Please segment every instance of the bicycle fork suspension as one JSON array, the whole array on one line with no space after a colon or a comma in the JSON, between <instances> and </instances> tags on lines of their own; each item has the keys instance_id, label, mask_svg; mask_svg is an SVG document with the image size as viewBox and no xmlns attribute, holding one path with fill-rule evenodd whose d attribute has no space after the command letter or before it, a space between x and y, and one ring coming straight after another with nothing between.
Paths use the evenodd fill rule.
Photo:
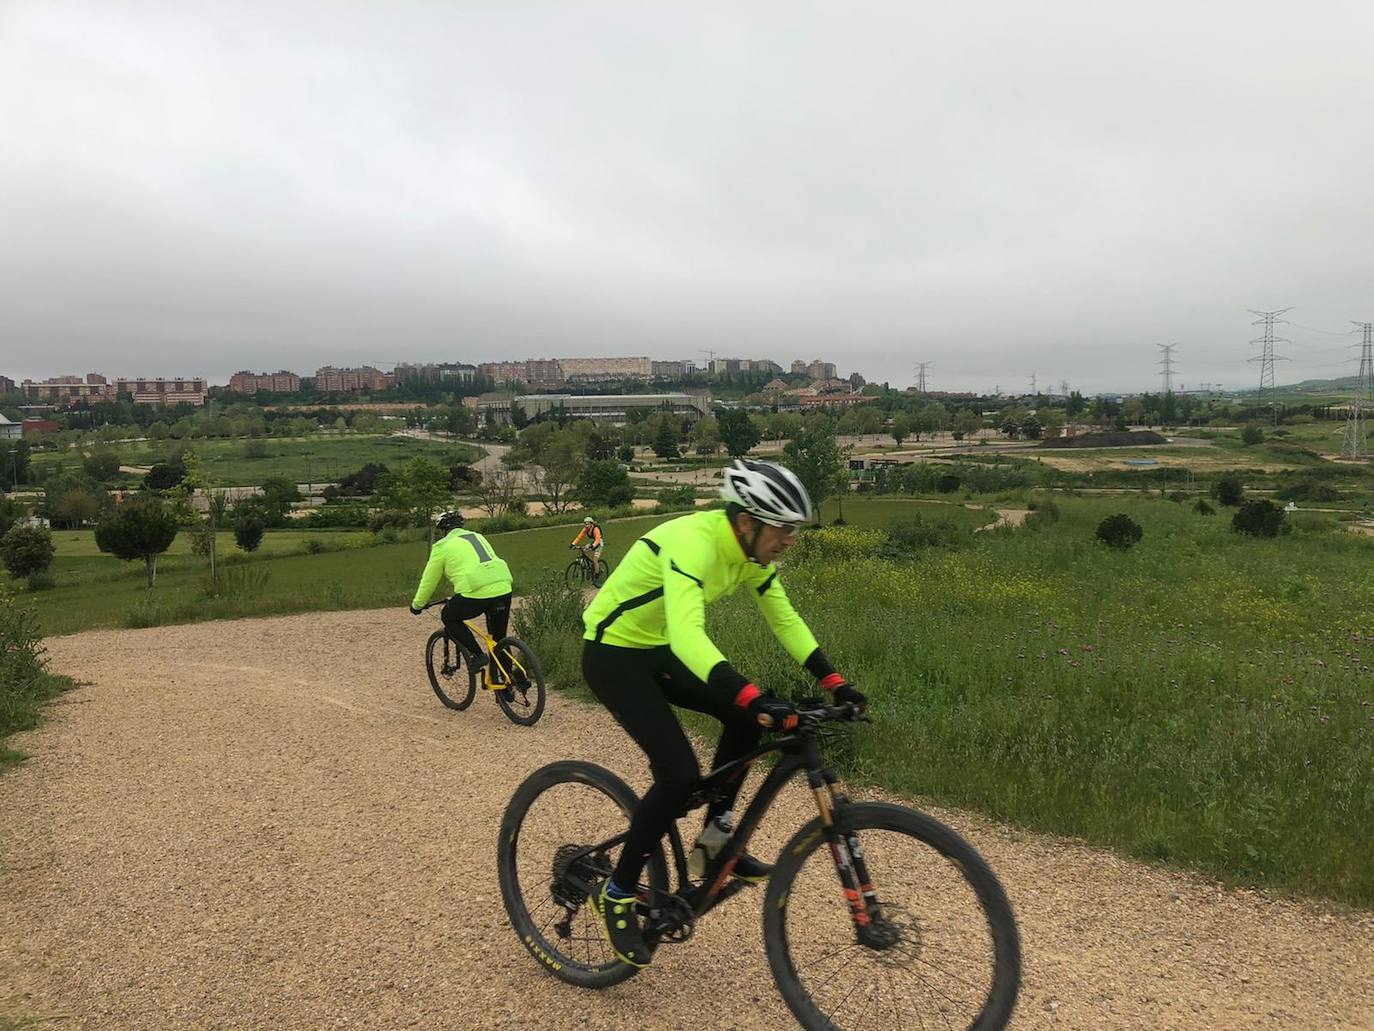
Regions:
<instances>
[{"instance_id":1,"label":"bicycle fork suspension","mask_svg":"<svg viewBox=\"0 0 1374 1031\"><path fill-rule=\"evenodd\" d=\"M834 826L834 810L848 802L833 771L826 769L808 774L808 780L816 799L822 825L851 915L857 931L861 932L868 927L877 909L877 898L857 834L839 832Z\"/></svg>"}]
</instances>

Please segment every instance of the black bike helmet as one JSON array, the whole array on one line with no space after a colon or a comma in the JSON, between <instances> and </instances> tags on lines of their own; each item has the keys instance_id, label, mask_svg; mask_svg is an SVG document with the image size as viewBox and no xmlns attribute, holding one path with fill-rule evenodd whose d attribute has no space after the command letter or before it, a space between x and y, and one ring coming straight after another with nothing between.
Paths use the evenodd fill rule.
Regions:
<instances>
[{"instance_id":1,"label":"black bike helmet","mask_svg":"<svg viewBox=\"0 0 1374 1031\"><path fill-rule=\"evenodd\" d=\"M452 530L463 526L464 522L464 517L460 512L454 511L446 511L439 515L437 522L437 529L442 534L446 534Z\"/></svg>"}]
</instances>

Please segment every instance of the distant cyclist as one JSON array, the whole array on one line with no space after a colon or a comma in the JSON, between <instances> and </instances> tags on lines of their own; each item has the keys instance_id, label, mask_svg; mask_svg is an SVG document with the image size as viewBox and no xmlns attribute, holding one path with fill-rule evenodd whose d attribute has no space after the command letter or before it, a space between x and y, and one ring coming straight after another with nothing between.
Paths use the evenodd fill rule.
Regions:
<instances>
[{"instance_id":1,"label":"distant cyclist","mask_svg":"<svg viewBox=\"0 0 1374 1031\"><path fill-rule=\"evenodd\" d=\"M509 569L482 534L463 529L464 517L458 512L448 511L438 516L437 529L442 538L434 543L410 609L417 616L433 595L442 577L447 577L455 592L442 609L441 618L451 637L467 656L470 670L475 673L485 665L487 658L464 621L485 613L489 635L498 641L506 636L512 597L512 581Z\"/></svg>"},{"instance_id":2,"label":"distant cyclist","mask_svg":"<svg viewBox=\"0 0 1374 1031\"><path fill-rule=\"evenodd\" d=\"M598 885L591 899L614 953L624 962L641 968L650 961L635 915L635 893L644 864L700 780L699 762L674 712L674 706L709 714L724 725L712 766L728 763L756 747L765 726L786 730L796 727L799 714L790 702L765 694L729 662L705 633L705 605L746 586L776 638L837 702L864 705L867 698L835 671L783 590L774 561L794 543L796 530L813 519L812 502L797 476L777 464L740 460L724 472L725 509L684 515L652 528L634 544L585 612L582 669L590 689L648 756L654 783L633 812L628 835L611 878ZM740 783L725 797L709 804L704 830L691 851L694 876L722 848L732 825L730 814ZM772 868L745 853L733 867L733 876L755 883L767 878Z\"/></svg>"},{"instance_id":3,"label":"distant cyclist","mask_svg":"<svg viewBox=\"0 0 1374 1031\"><path fill-rule=\"evenodd\" d=\"M599 578L599 572L601 556L604 545L604 535L599 525L593 517L589 516L584 518L582 528L569 546L576 549L585 540L584 548L590 556L593 566L593 579Z\"/></svg>"}]
</instances>

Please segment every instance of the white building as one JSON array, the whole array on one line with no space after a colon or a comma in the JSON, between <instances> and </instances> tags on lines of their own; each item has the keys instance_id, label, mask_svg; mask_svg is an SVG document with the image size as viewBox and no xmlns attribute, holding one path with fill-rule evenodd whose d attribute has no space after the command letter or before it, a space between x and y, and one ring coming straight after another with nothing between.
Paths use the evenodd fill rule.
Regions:
<instances>
[{"instance_id":1,"label":"white building","mask_svg":"<svg viewBox=\"0 0 1374 1031\"><path fill-rule=\"evenodd\" d=\"M2 414L0 414L0 439L19 439L22 435L22 424L10 421Z\"/></svg>"}]
</instances>

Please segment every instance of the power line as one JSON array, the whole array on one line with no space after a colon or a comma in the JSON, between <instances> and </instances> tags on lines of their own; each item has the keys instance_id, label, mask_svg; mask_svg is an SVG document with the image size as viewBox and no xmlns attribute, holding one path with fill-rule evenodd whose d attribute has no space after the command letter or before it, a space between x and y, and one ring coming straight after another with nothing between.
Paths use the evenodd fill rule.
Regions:
<instances>
[{"instance_id":1,"label":"power line","mask_svg":"<svg viewBox=\"0 0 1374 1031\"><path fill-rule=\"evenodd\" d=\"M1163 385L1163 392L1167 394L1172 392L1173 366L1175 364L1171 356L1177 344L1164 345L1160 344L1156 347L1163 352L1164 358L1156 364L1164 366L1161 374Z\"/></svg>"},{"instance_id":2,"label":"power line","mask_svg":"<svg viewBox=\"0 0 1374 1031\"><path fill-rule=\"evenodd\" d=\"M932 363L930 362L917 362L917 381L916 386L918 394L922 396L926 395L927 391L926 370Z\"/></svg>"},{"instance_id":3,"label":"power line","mask_svg":"<svg viewBox=\"0 0 1374 1031\"><path fill-rule=\"evenodd\" d=\"M1251 341L1252 344L1259 343L1263 346L1262 354L1258 357L1251 357L1250 362L1260 361L1261 365L1259 395L1261 400L1266 387L1269 391L1272 423L1277 426L1277 406L1274 364L1275 360L1290 360L1284 356L1276 356L1273 349L1276 342L1290 343L1293 341L1273 336L1275 323L1288 324L1278 317L1293 308L1289 307L1275 311L1261 311L1250 309L1251 313L1260 316L1260 320L1251 324L1264 326L1263 336Z\"/></svg>"},{"instance_id":4,"label":"power line","mask_svg":"<svg viewBox=\"0 0 1374 1031\"><path fill-rule=\"evenodd\" d=\"M1354 322L1363 332L1356 396L1352 401L1346 431L1343 455L1350 458L1365 458L1368 454L1367 438L1369 413L1374 410L1374 322Z\"/></svg>"}]
</instances>

